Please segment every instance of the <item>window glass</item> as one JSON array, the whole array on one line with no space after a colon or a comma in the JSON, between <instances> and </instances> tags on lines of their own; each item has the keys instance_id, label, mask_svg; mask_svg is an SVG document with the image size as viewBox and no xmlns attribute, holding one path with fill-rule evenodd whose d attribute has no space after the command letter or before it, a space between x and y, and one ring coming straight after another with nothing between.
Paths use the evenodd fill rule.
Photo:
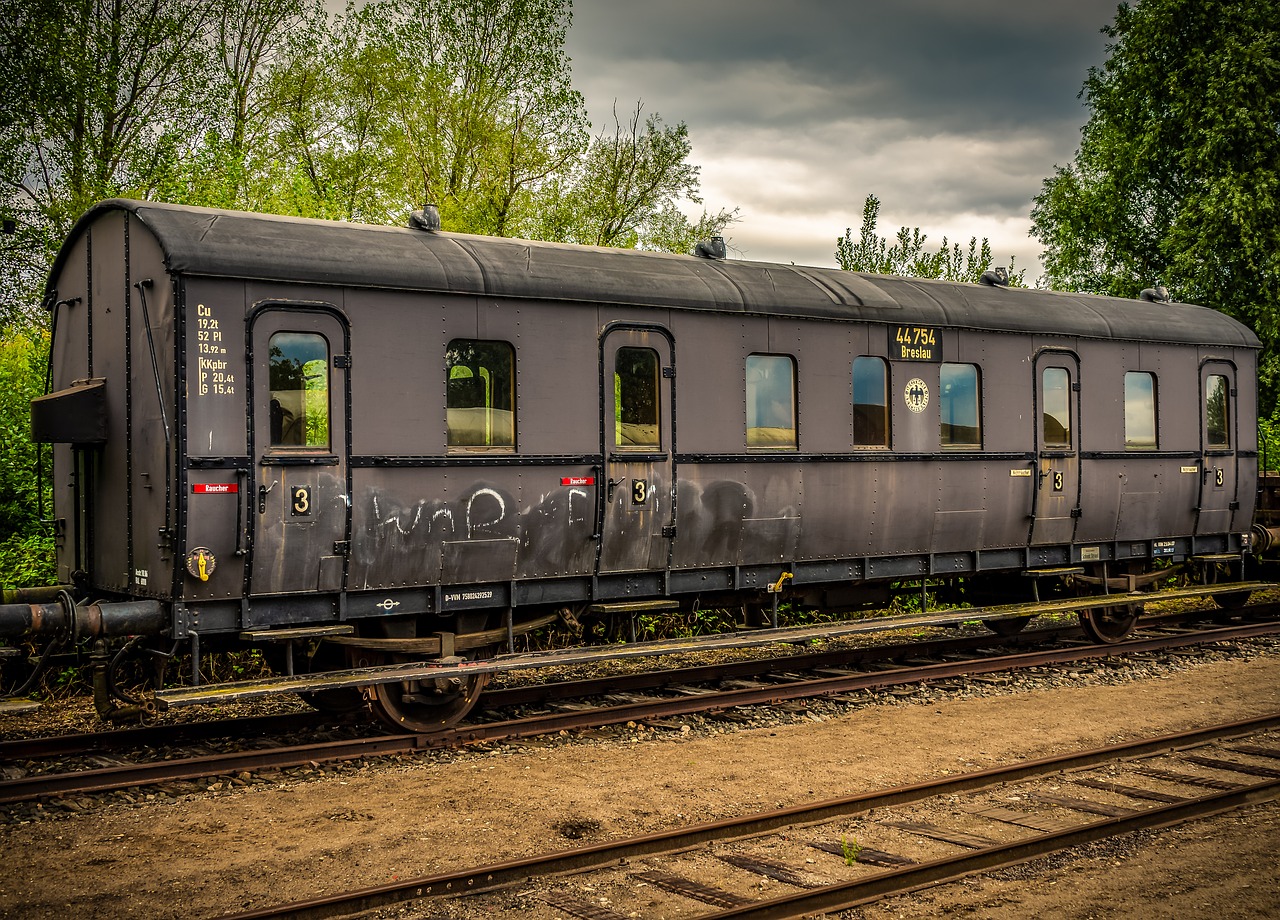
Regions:
<instances>
[{"instance_id":1,"label":"window glass","mask_svg":"<svg viewBox=\"0 0 1280 920\"><path fill-rule=\"evenodd\" d=\"M1157 445L1157 437L1156 396L1154 375L1143 372L1128 372L1125 376L1125 448L1130 449L1155 449Z\"/></svg>"},{"instance_id":2,"label":"window glass","mask_svg":"<svg viewBox=\"0 0 1280 920\"><path fill-rule=\"evenodd\" d=\"M447 345L446 358L448 447L514 449L514 349L506 342L454 339Z\"/></svg>"},{"instance_id":3,"label":"window glass","mask_svg":"<svg viewBox=\"0 0 1280 920\"><path fill-rule=\"evenodd\" d=\"M1230 448L1229 411L1229 391L1227 378L1219 375L1211 375L1206 378L1205 401L1206 442L1208 447L1219 448Z\"/></svg>"},{"instance_id":4,"label":"window glass","mask_svg":"<svg viewBox=\"0 0 1280 920\"><path fill-rule=\"evenodd\" d=\"M853 362L852 373L854 424L854 446L888 447L889 443L889 425L885 361L879 357L856 357Z\"/></svg>"},{"instance_id":5,"label":"window glass","mask_svg":"<svg viewBox=\"0 0 1280 920\"><path fill-rule=\"evenodd\" d=\"M620 449L647 449L660 447L659 406L659 360L657 352L652 349L637 347L623 347L618 350L615 360L614 388L615 404L615 444Z\"/></svg>"},{"instance_id":6,"label":"window glass","mask_svg":"<svg viewBox=\"0 0 1280 920\"><path fill-rule=\"evenodd\" d=\"M1051 367L1044 370L1042 381L1042 399L1043 403L1042 424L1042 442L1045 447L1070 448L1071 442L1070 381L1068 371L1062 368Z\"/></svg>"},{"instance_id":7,"label":"window glass","mask_svg":"<svg viewBox=\"0 0 1280 920\"><path fill-rule=\"evenodd\" d=\"M978 367L968 364L954 364L942 363L940 367L940 439L943 447L981 447L980 387Z\"/></svg>"},{"instance_id":8,"label":"window glass","mask_svg":"<svg viewBox=\"0 0 1280 920\"><path fill-rule=\"evenodd\" d=\"M277 332L269 339L270 441L271 447L329 447L329 373L328 344L324 337L316 333Z\"/></svg>"},{"instance_id":9,"label":"window glass","mask_svg":"<svg viewBox=\"0 0 1280 920\"><path fill-rule=\"evenodd\" d=\"M793 360L789 356L751 355L746 358L746 424L747 446L753 448L796 449L797 445L795 389L795 368Z\"/></svg>"}]
</instances>

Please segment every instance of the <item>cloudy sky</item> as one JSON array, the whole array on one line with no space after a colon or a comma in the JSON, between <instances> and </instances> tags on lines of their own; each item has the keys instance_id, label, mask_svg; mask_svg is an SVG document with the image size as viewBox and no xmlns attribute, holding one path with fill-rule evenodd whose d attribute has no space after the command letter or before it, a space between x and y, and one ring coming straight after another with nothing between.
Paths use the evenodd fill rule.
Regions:
<instances>
[{"instance_id":1,"label":"cloudy sky","mask_svg":"<svg viewBox=\"0 0 1280 920\"><path fill-rule=\"evenodd\" d=\"M575 85L585 96L595 131L612 124L614 99L622 118L641 100L646 111L689 126L706 208L739 208L741 220L728 231L735 258L834 266L835 239L848 227L858 230L864 198L871 193L882 199L879 231L888 236L900 226L921 227L934 250L945 235L952 241L988 237L1000 265L1012 254L1031 282L1040 274L1038 241L1028 236L1031 200L1054 167L1072 160L1088 112L1078 95L1089 68L1105 62L1104 26L1114 20L1115 0L669 0L577 0L568 40Z\"/></svg>"}]
</instances>

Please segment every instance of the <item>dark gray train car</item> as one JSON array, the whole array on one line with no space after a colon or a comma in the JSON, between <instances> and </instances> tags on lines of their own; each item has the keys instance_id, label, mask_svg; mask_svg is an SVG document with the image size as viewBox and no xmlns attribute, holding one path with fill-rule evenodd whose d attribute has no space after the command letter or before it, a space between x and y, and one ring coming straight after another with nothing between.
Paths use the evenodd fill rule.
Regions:
<instances>
[{"instance_id":1,"label":"dark gray train car","mask_svg":"<svg viewBox=\"0 0 1280 920\"><path fill-rule=\"evenodd\" d=\"M562 608L583 618L658 603L766 602L769 588L800 602L849 607L893 580L966 576L975 584L1026 586L1025 569L1139 574L1161 560L1238 555L1247 548L1256 486L1256 336L1217 311L1191 306L328 222L128 201L106 201L85 214L62 249L47 288L54 326L51 393L32 410L37 437L53 442L59 577L79 595L132 605L130 628L192 643L332 636L305 668L360 663L493 652L504 624L515 632ZM409 692L383 706L401 724L440 710Z\"/></svg>"}]
</instances>

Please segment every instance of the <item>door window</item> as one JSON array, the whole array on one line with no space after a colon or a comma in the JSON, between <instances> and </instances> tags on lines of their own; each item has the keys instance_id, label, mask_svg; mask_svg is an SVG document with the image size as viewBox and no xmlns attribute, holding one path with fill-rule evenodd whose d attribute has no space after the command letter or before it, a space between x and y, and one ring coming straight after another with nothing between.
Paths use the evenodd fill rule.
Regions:
<instances>
[{"instance_id":1,"label":"door window","mask_svg":"<svg viewBox=\"0 0 1280 920\"><path fill-rule=\"evenodd\" d=\"M1210 448L1229 449L1231 445L1229 419L1229 390L1227 378L1220 375L1210 375L1206 378L1205 391L1205 417L1206 445Z\"/></svg>"},{"instance_id":2,"label":"door window","mask_svg":"<svg viewBox=\"0 0 1280 920\"><path fill-rule=\"evenodd\" d=\"M636 347L622 347L616 352L614 380L615 443L619 450L660 448L659 401L659 360L657 352L650 348Z\"/></svg>"},{"instance_id":3,"label":"door window","mask_svg":"<svg viewBox=\"0 0 1280 920\"><path fill-rule=\"evenodd\" d=\"M291 332L276 332L269 339L270 446L274 448L326 448L330 446L329 356L328 343L324 337L315 333Z\"/></svg>"},{"instance_id":4,"label":"door window","mask_svg":"<svg viewBox=\"0 0 1280 920\"><path fill-rule=\"evenodd\" d=\"M1070 381L1068 372L1065 368L1051 367L1044 369L1042 377L1042 444L1048 448L1069 448L1072 442L1071 435Z\"/></svg>"}]
</instances>

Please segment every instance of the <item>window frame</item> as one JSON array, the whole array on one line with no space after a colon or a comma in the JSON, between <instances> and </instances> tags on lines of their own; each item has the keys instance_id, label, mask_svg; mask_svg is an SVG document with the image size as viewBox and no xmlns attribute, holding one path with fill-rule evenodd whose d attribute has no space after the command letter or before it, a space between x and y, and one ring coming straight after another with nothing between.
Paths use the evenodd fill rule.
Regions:
<instances>
[{"instance_id":1,"label":"window frame","mask_svg":"<svg viewBox=\"0 0 1280 920\"><path fill-rule=\"evenodd\" d=\"M516 415L517 356L515 347L511 342L501 339L483 339L458 336L449 340L446 345L444 357L445 385L445 447L449 453L516 453L518 430ZM498 391L494 385L495 373L477 361L475 367L484 373L477 375L466 362L451 363L450 357L460 344L475 346L502 346L505 350L507 361L504 369L509 380L505 388L507 408L494 398ZM452 424L449 417L451 412L460 411L482 410L485 423L485 442L454 442L454 432L462 433L478 429L461 423L461 415L457 425ZM484 382L484 404L451 405L451 382L476 378ZM509 433L504 441L494 442L494 413L505 413L509 419ZM454 374L459 368L467 370L468 374Z\"/></svg>"},{"instance_id":2,"label":"window frame","mask_svg":"<svg viewBox=\"0 0 1280 920\"><path fill-rule=\"evenodd\" d=\"M1204 428L1205 448L1209 450L1231 451L1232 447L1230 379L1224 374L1209 373L1205 375L1205 390L1203 396ZM1212 437L1213 431L1210 398L1210 385L1215 380L1221 383L1221 425L1222 441L1215 441Z\"/></svg>"},{"instance_id":3,"label":"window frame","mask_svg":"<svg viewBox=\"0 0 1280 920\"><path fill-rule=\"evenodd\" d=\"M1158 381L1154 372L1142 371L1125 371L1123 381L1124 439L1124 450L1129 451L1152 451L1159 450L1159 392ZM1131 435L1131 430L1139 426L1130 424L1143 406L1131 396L1130 381L1136 382L1144 378L1149 382L1150 426L1151 430L1150 443L1139 441L1137 435ZM1149 402L1144 396L1142 403ZM1139 421L1148 421L1145 417Z\"/></svg>"},{"instance_id":4,"label":"window frame","mask_svg":"<svg viewBox=\"0 0 1280 920\"><path fill-rule=\"evenodd\" d=\"M882 357L874 355L859 355L854 358L851 367L851 387L853 414L853 445L855 449L890 449L892 442L892 427L891 402L889 391L889 363ZM864 368L871 362L878 364L880 373L878 378L880 403L859 402L859 379L858 368L859 362L864 362ZM865 406L871 409L879 409L879 424L881 437L877 442L860 440L859 433L860 406Z\"/></svg>"},{"instance_id":5,"label":"window frame","mask_svg":"<svg viewBox=\"0 0 1280 920\"><path fill-rule=\"evenodd\" d=\"M648 452L661 451L663 442L662 415L661 356L656 349L648 345L619 345L613 353L614 399L614 438L613 447L620 452ZM623 394L629 390L624 387L619 369L623 352L645 352L652 357L652 375L650 392L653 418L648 422L623 422L624 405ZM648 443L623 442L622 433L624 424L652 425L654 439Z\"/></svg>"},{"instance_id":6,"label":"window frame","mask_svg":"<svg viewBox=\"0 0 1280 920\"><path fill-rule=\"evenodd\" d=\"M981 369L977 364L961 362L942 362L939 366L939 396L938 400L939 436L940 447L945 450L982 450L984 437L982 379ZM954 434L958 427L954 421L948 423L946 410L953 406L956 397L949 393L949 386L944 377L948 369L967 369L972 372L972 381L974 423L975 441L959 441L947 438L946 434L949 429ZM955 412L949 413L954 418Z\"/></svg>"},{"instance_id":7,"label":"window frame","mask_svg":"<svg viewBox=\"0 0 1280 920\"><path fill-rule=\"evenodd\" d=\"M272 453L287 453L304 452L330 454L334 452L332 432L333 405L332 396L332 344L327 336L317 331L293 329L276 329L267 338L268 361L266 390L269 395L267 432L268 438L267 450ZM302 374L302 388L276 389L274 377L281 363L270 353L279 337L305 338L316 340L322 347L324 356L311 358L298 364L296 370ZM323 393L323 443L308 443L312 429L313 409L310 394L319 390ZM285 415L292 419L291 426L302 422L302 443L289 443L283 440ZM323 368L324 388L308 388L307 381L310 375L305 374L307 366L317 362ZM298 414L282 405L278 396L285 393L302 393ZM279 441L276 434L277 425L282 426ZM289 357L281 347L282 357Z\"/></svg>"},{"instance_id":8,"label":"window frame","mask_svg":"<svg viewBox=\"0 0 1280 920\"><path fill-rule=\"evenodd\" d=\"M746 356L744 364L744 397L745 419L744 432L747 449L751 451L799 451L798 414L798 365L794 356L786 354L752 352ZM764 425L751 423L765 421L761 416L761 401L769 397L767 390L762 393L757 382L753 394L752 366L754 361L764 361L775 362L770 367L779 367L784 360L789 368L788 387L789 405L784 404L788 410L790 425ZM790 443L785 444L772 441L767 443L762 433L771 430L791 432ZM770 376L767 372L761 380L767 380ZM753 443L752 431L757 433Z\"/></svg>"},{"instance_id":9,"label":"window frame","mask_svg":"<svg viewBox=\"0 0 1280 920\"><path fill-rule=\"evenodd\" d=\"M1050 450L1071 450L1073 446L1074 411L1072 403L1071 372L1066 368L1054 365L1042 367L1041 382L1041 416L1040 421L1041 447ZM1065 409L1066 425L1062 427L1057 415L1051 412L1049 395L1051 391L1048 378L1051 373L1060 374L1062 379L1062 386L1055 385L1052 390L1055 395L1061 393L1061 408ZM1058 421L1063 430L1062 440L1050 440L1048 422L1051 417Z\"/></svg>"}]
</instances>

